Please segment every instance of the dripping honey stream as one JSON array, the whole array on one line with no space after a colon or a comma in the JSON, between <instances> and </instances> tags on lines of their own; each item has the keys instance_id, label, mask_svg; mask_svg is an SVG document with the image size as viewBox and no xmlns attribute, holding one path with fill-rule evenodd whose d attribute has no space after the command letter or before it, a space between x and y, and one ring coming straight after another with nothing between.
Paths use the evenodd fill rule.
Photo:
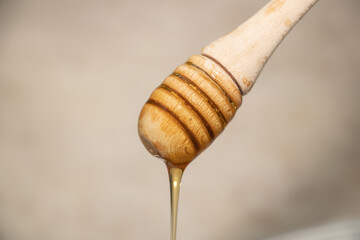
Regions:
<instances>
[{"instance_id":1,"label":"dripping honey stream","mask_svg":"<svg viewBox=\"0 0 360 240\"><path fill-rule=\"evenodd\" d=\"M178 207L179 203L179 197L180 193L181 181L184 171L187 165L188 164L182 165L174 165L170 163L166 163L166 164L168 171L170 187L171 215L170 235L170 239L172 240L176 240L177 228Z\"/></svg>"}]
</instances>

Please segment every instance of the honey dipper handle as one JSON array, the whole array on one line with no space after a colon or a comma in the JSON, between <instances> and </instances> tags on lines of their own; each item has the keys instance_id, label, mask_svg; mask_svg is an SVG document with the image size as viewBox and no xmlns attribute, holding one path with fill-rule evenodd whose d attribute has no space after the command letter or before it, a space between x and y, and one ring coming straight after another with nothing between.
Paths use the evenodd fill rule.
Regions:
<instances>
[{"instance_id":1,"label":"honey dipper handle","mask_svg":"<svg viewBox=\"0 0 360 240\"><path fill-rule=\"evenodd\" d=\"M263 67L275 49L291 29L301 18L318 0L272 0L248 20L241 25L232 32L227 35L222 37L208 45L203 49L202 54L219 63L232 74L233 80L235 80L240 87L243 95L249 92L256 80Z\"/></svg>"}]
</instances>

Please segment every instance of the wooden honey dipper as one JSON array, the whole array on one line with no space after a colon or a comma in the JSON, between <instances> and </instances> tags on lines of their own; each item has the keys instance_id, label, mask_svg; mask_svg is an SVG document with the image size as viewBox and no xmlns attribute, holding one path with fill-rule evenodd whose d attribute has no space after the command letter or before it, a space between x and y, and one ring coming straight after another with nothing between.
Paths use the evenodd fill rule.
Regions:
<instances>
[{"instance_id":1,"label":"wooden honey dipper","mask_svg":"<svg viewBox=\"0 0 360 240\"><path fill-rule=\"evenodd\" d=\"M183 64L176 68L172 74L167 77L159 87L155 89L141 111L138 124L138 129L141 140L150 153L164 159L169 166L184 168L211 143L224 129L242 103L242 97L249 92L268 59L282 40L303 15L315 4L318 0L272 0L248 20L226 36L220 38L204 48L201 54L192 56Z\"/></svg>"}]
</instances>

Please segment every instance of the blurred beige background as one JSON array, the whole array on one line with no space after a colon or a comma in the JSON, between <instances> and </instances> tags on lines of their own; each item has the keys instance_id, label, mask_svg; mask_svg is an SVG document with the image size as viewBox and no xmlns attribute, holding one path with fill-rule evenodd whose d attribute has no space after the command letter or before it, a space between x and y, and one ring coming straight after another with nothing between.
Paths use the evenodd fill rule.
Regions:
<instances>
[{"instance_id":1,"label":"blurred beige background","mask_svg":"<svg viewBox=\"0 0 360 240\"><path fill-rule=\"evenodd\" d=\"M193 1L135 1L109 0L21 1L1 0L0 5L0 240L110 240L169 239L169 198L167 172L162 162L148 154L137 136L137 118L142 106L152 91L173 69L210 42L232 30L268 1L264 0ZM215 240L260 239L339 219L352 219L360 216L360 96L359 92L360 60L360 0L322 0L310 11L283 42L268 63L252 91L244 99L243 104L236 117L220 137L188 167L183 179L179 213L178 240Z\"/></svg>"}]
</instances>

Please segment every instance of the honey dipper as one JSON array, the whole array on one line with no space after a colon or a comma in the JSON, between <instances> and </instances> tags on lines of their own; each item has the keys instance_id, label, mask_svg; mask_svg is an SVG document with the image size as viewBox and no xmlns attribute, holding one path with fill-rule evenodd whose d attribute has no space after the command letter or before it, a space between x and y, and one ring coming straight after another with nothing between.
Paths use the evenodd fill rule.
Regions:
<instances>
[{"instance_id":1,"label":"honey dipper","mask_svg":"<svg viewBox=\"0 0 360 240\"><path fill-rule=\"evenodd\" d=\"M282 40L292 28L311 7L315 4L318 0L272 0L249 19L233 31L204 47L200 55L193 55L183 64L177 67L172 74L167 77L159 87L155 89L141 111L138 124L139 135L144 145L151 154L163 158L168 165L173 167L184 168L211 143L224 129L242 103L242 97L251 90L257 78L270 56Z\"/></svg>"}]
</instances>

